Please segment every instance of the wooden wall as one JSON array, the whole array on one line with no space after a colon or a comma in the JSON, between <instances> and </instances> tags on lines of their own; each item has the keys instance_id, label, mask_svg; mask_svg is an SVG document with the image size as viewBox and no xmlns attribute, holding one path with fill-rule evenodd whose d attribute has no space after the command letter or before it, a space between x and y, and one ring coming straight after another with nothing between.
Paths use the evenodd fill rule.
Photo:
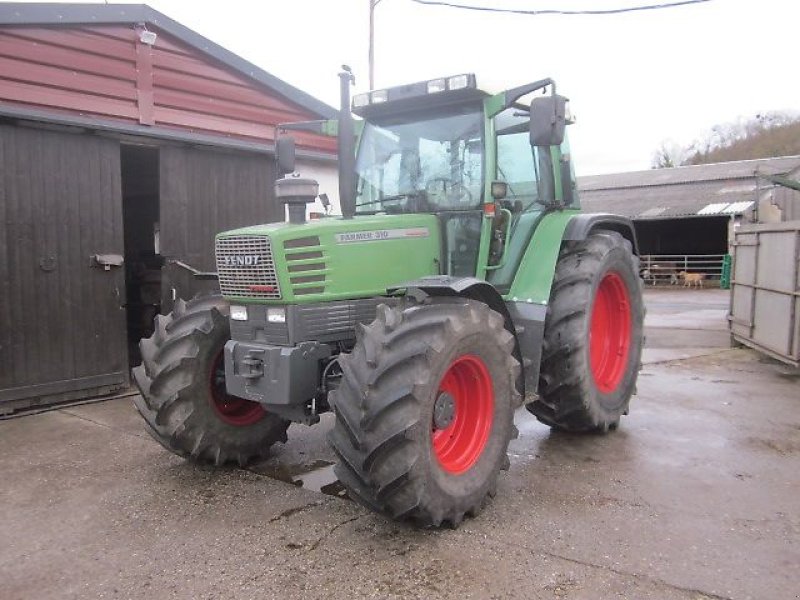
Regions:
<instances>
[{"instance_id":1,"label":"wooden wall","mask_svg":"<svg viewBox=\"0 0 800 600\"><path fill-rule=\"evenodd\" d=\"M0 413L7 411L24 398L47 396L64 399L88 394L85 390L108 391L126 384L128 367L125 337L125 281L123 267L112 267L107 271L91 264L90 257L95 254L123 254L119 143L92 135L79 135L0 125L0 304Z\"/></svg>"}]
</instances>

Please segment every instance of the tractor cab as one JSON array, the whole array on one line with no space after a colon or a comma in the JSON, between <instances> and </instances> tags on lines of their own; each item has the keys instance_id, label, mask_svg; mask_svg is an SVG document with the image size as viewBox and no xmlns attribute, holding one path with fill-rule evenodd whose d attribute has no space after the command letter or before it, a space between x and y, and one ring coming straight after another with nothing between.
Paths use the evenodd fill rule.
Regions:
<instances>
[{"instance_id":1,"label":"tractor cab","mask_svg":"<svg viewBox=\"0 0 800 600\"><path fill-rule=\"evenodd\" d=\"M443 272L452 275L475 275L480 242L483 216L484 144L484 123L480 104L470 103L421 112L379 117L365 122L356 157L355 215L422 213L433 213L437 215L444 244Z\"/></svg>"},{"instance_id":2,"label":"tractor cab","mask_svg":"<svg viewBox=\"0 0 800 600\"><path fill-rule=\"evenodd\" d=\"M555 94L555 83L548 79L494 94L479 89L474 74L460 74L356 95L337 121L290 124L283 129L305 129L334 133L353 126L357 147L350 146L340 134L340 156L355 159L339 161L343 218L374 215L433 214L437 216L442 244L441 275L484 277L500 288L508 288L539 217L548 209L578 208L564 130L569 120L565 98ZM538 91L551 93L524 105L522 98ZM343 99L349 92L350 78L343 72L342 83ZM352 122L350 107L361 120Z\"/></svg>"}]
</instances>

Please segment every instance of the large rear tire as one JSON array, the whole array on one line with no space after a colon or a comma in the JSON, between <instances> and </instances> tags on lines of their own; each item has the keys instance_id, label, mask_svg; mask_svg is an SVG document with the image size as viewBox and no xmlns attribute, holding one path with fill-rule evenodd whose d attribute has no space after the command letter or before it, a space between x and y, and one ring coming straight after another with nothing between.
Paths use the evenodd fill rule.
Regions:
<instances>
[{"instance_id":1,"label":"large rear tire","mask_svg":"<svg viewBox=\"0 0 800 600\"><path fill-rule=\"evenodd\" d=\"M564 243L557 265L546 318L538 398L527 407L540 421L557 429L576 432L593 431L604 432L616 428L622 415L627 413L630 399L634 392L641 359L644 311L637 257L633 254L630 242L617 233L604 231L590 235L586 240Z\"/></svg>"},{"instance_id":2,"label":"large rear tire","mask_svg":"<svg viewBox=\"0 0 800 600\"><path fill-rule=\"evenodd\" d=\"M494 496L498 472L508 466L507 445L517 433L512 417L521 400L515 385L520 366L513 356L514 338L504 327L503 317L481 302L458 298L427 298L424 303L397 307L379 306L376 321L360 330L353 352L340 358L343 375L340 386L330 395L337 419L329 439L340 460L334 470L352 497L370 509L397 519L411 519L424 526L459 525L465 514L475 515L481 510L488 496Z\"/></svg>"},{"instance_id":3,"label":"large rear tire","mask_svg":"<svg viewBox=\"0 0 800 600\"><path fill-rule=\"evenodd\" d=\"M259 404L228 395L225 389L223 351L225 343L230 339L229 305L220 295L209 295L186 302L178 299L171 314L156 316L154 336L140 341L142 364L133 369L133 378L141 394L133 402L145 422L148 433L169 451L196 462L220 465L233 461L241 466L267 456L269 448L277 441L285 442L289 422L265 411Z\"/></svg>"}]
</instances>

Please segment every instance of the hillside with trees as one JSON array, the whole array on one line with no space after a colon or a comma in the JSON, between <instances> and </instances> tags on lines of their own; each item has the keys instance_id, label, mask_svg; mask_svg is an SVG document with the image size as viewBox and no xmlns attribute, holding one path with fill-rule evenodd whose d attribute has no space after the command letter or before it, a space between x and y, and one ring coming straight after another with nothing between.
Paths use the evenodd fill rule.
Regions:
<instances>
[{"instance_id":1,"label":"hillside with trees","mask_svg":"<svg viewBox=\"0 0 800 600\"><path fill-rule=\"evenodd\" d=\"M687 146L681 146L672 141L665 140L654 153L651 164L652 168L663 168L793 155L800 155L800 113L773 112L734 122L716 125L701 139Z\"/></svg>"}]
</instances>

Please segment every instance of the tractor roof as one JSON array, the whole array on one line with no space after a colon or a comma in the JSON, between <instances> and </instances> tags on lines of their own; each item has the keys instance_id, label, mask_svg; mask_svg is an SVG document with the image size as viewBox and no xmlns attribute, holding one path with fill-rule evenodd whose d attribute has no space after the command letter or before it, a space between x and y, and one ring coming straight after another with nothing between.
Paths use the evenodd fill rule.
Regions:
<instances>
[{"instance_id":1,"label":"tractor roof","mask_svg":"<svg viewBox=\"0 0 800 600\"><path fill-rule=\"evenodd\" d=\"M475 74L459 74L448 77L437 78L373 91L357 95L353 99L353 112L362 118L369 119L389 115L395 115L406 112L421 110L425 111L455 104L463 104L482 100L491 94L477 88Z\"/></svg>"}]
</instances>

